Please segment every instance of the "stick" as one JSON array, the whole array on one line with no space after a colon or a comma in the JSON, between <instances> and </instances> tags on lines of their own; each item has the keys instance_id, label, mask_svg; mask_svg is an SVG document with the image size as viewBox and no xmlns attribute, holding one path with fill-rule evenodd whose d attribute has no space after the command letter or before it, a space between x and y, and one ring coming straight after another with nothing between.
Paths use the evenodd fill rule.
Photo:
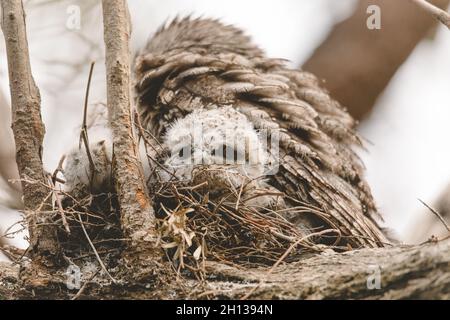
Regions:
<instances>
[{"instance_id":1,"label":"stick","mask_svg":"<svg viewBox=\"0 0 450 320\"><path fill-rule=\"evenodd\" d=\"M70 299L72 300L77 300L81 295L84 291L89 283L96 277L99 272L99 270L97 270L91 277L91 278L87 280L76 294L75 296Z\"/></svg>"},{"instance_id":2,"label":"stick","mask_svg":"<svg viewBox=\"0 0 450 320\"><path fill-rule=\"evenodd\" d=\"M71 233L69 225L66 218L65 211L62 204L60 196L60 192L57 191L55 185L55 181L54 177L57 172L58 169L57 169L53 175L51 177L49 173L49 184L51 185L52 193L54 197L57 206L57 210L59 214L61 217L63 225L67 234ZM62 167L62 161L63 163L65 157L63 156L60 161L58 168Z\"/></svg>"},{"instance_id":3,"label":"stick","mask_svg":"<svg viewBox=\"0 0 450 320\"><path fill-rule=\"evenodd\" d=\"M57 177L58 173L63 173L63 164L65 160L66 156L67 155L63 155L60 159L58 163L58 165L54 172L53 171L52 178L52 184L55 185L57 181L58 182L63 183L64 185L65 181L64 180Z\"/></svg>"},{"instance_id":4,"label":"stick","mask_svg":"<svg viewBox=\"0 0 450 320\"><path fill-rule=\"evenodd\" d=\"M90 151L89 144L88 134L87 121L87 115L88 101L93 70L95 62L91 62L89 73L87 86L85 94L82 127L79 140L79 150L81 147L82 140L84 143L89 162L91 171L91 182L94 178L94 175L97 170Z\"/></svg>"},{"instance_id":5,"label":"stick","mask_svg":"<svg viewBox=\"0 0 450 320\"><path fill-rule=\"evenodd\" d=\"M431 207L423 201L420 199L418 199L423 205L429 209L432 213L438 217L438 218L442 223L445 227L448 232L450 232L450 227L438 211Z\"/></svg>"},{"instance_id":6,"label":"stick","mask_svg":"<svg viewBox=\"0 0 450 320\"><path fill-rule=\"evenodd\" d=\"M95 255L101 267L113 283L117 283L117 280L114 279L108 271L106 267L100 257L97 251L88 234L86 229L85 228L80 214L78 214L78 218L82 229L85 236Z\"/></svg>"}]
</instances>

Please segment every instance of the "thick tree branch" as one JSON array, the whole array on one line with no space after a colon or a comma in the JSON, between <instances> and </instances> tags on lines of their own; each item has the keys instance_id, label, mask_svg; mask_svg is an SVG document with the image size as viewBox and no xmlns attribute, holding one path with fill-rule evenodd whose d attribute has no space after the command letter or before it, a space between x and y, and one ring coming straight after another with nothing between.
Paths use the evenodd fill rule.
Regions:
<instances>
[{"instance_id":1,"label":"thick tree branch","mask_svg":"<svg viewBox=\"0 0 450 320\"><path fill-rule=\"evenodd\" d=\"M335 99L348 108L349 112L357 119L361 119L371 111L378 97L388 84L398 69L408 57L417 45L437 23L431 16L409 1L375 0L360 0L352 16L336 25L327 38L315 51L303 67L306 71L310 71L326 81L324 85ZM381 29L369 30L365 24L369 16L366 9L371 5L378 5L381 10ZM450 0L434 0L430 2L439 7L444 8L448 6Z\"/></svg>"},{"instance_id":2,"label":"thick tree branch","mask_svg":"<svg viewBox=\"0 0 450 320\"><path fill-rule=\"evenodd\" d=\"M113 135L114 161L114 174L120 207L122 228L126 236L130 237L137 244L152 235L153 226L153 212L147 192L141 163L138 157L137 145L133 129L131 115L130 56L129 41L131 30L126 0L103 0L104 38L106 49L107 91L107 102Z\"/></svg>"},{"instance_id":3,"label":"thick tree branch","mask_svg":"<svg viewBox=\"0 0 450 320\"><path fill-rule=\"evenodd\" d=\"M117 285L105 286L103 282L87 284L80 298L100 299L107 298L147 299L152 298L169 299L204 298L225 298L240 299L256 286L257 288L249 298L254 299L450 299L450 239L445 241L417 246L403 246L388 248L368 249L356 250L341 254L335 253L327 253L297 262L278 266L272 273L268 275L268 269L245 269L233 267L218 263L207 263L207 271L210 276L205 285L194 290L198 280L168 281L158 286L149 287L142 283L128 283L119 288ZM22 291L18 279L18 267L0 263L0 298L10 298L26 297L32 291L47 290L34 298L71 298L78 292L66 290L64 275L55 274L53 279L37 282L34 287L27 287L28 293ZM379 287L376 279L379 274ZM49 288L54 288L52 292Z\"/></svg>"},{"instance_id":4,"label":"thick tree branch","mask_svg":"<svg viewBox=\"0 0 450 320\"><path fill-rule=\"evenodd\" d=\"M34 81L31 71L29 56L23 5L21 0L1 0L2 12L2 27L6 45L12 110L12 126L16 149L16 159L21 179L27 177L27 182L22 180L23 195L30 236L30 244L33 252L42 256L55 255L59 252L56 237L56 228L48 224L50 220L49 214L44 214L43 211L49 211L47 207L41 206L48 194L45 184L47 183L42 162L42 145L45 131L40 112L41 103L39 90Z\"/></svg>"},{"instance_id":5,"label":"thick tree branch","mask_svg":"<svg viewBox=\"0 0 450 320\"><path fill-rule=\"evenodd\" d=\"M450 239L437 243L431 243L420 246L402 246L390 248L357 250L342 254L327 254L318 256L298 262L279 267L277 271L267 276L262 275L260 271L250 271L244 273L231 267L215 266L211 268L223 277L226 275L231 278L254 283L241 288L237 286L230 295L224 290L215 292L216 296L234 297L243 296L257 283L259 288L249 298L268 299L415 299L450 299ZM378 273L380 277L379 288L374 280ZM266 279L261 284L260 279Z\"/></svg>"}]
</instances>

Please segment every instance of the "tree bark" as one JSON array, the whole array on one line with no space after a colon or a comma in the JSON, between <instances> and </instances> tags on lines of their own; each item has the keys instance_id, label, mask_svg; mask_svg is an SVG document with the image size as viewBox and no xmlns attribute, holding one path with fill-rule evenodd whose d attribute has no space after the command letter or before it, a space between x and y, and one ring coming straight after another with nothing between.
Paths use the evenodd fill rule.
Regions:
<instances>
[{"instance_id":1,"label":"tree bark","mask_svg":"<svg viewBox=\"0 0 450 320\"><path fill-rule=\"evenodd\" d=\"M154 217L153 211L146 188L142 165L137 152L137 144L133 130L131 110L130 57L129 41L131 29L127 4L125 0L102 0L104 27L104 39L106 47L107 99L110 121L113 134L113 146L114 158L113 163L115 179L121 214L121 226L125 235L131 238L133 242L131 246L136 248L140 246L151 247L147 242L153 242Z\"/></svg>"},{"instance_id":2,"label":"tree bark","mask_svg":"<svg viewBox=\"0 0 450 320\"><path fill-rule=\"evenodd\" d=\"M31 254L36 257L53 257L59 253L58 243L56 239L56 228L50 223L52 209L45 200L50 191L46 186L48 182L43 168L42 159L43 148L42 146L45 130L40 111L41 104L39 90L34 81L31 70L26 32L25 17L22 0L1 0L2 12L2 27L6 46L8 65L12 112L12 128L14 136L16 151L16 160L22 184L24 205L30 237Z\"/></svg>"},{"instance_id":3,"label":"tree bark","mask_svg":"<svg viewBox=\"0 0 450 320\"><path fill-rule=\"evenodd\" d=\"M362 119L371 111L378 97L386 87L398 69L409 56L417 45L437 23L430 14L409 1L375 0L360 0L352 16L336 25L326 39L303 65L303 69L311 72L325 80L324 85L330 92L332 97L348 108L349 113L356 119ZM366 26L366 21L369 15L366 11L369 5L378 5L381 10L381 29L369 30ZM432 0L431 3L441 8L446 8L450 0Z\"/></svg>"},{"instance_id":4,"label":"tree bark","mask_svg":"<svg viewBox=\"0 0 450 320\"><path fill-rule=\"evenodd\" d=\"M414 246L401 246L389 248L365 249L350 251L342 254L330 252L296 262L278 266L268 275L268 269L244 269L211 262L207 264L208 278L201 290L197 289L197 280L189 279L167 281L161 284L129 283L109 286L104 283L92 281L86 284L83 292L77 298L102 299L148 299L152 298L167 299L189 299L206 298L239 299L253 291L248 299L450 299L450 239L440 242ZM35 299L61 298L66 299L72 298L80 291L66 289L64 276L57 274L45 281L36 281L35 286L22 287L18 277L18 267L0 263L0 299L30 298L32 290L36 294Z\"/></svg>"},{"instance_id":5,"label":"tree bark","mask_svg":"<svg viewBox=\"0 0 450 320\"><path fill-rule=\"evenodd\" d=\"M450 240L438 243L431 243L420 246L402 246L379 249L365 249L352 251L342 254L325 254L280 267L270 275L266 277L266 282L259 287L249 298L268 299L450 299ZM223 266L214 268L218 274L236 279L257 282L265 278L260 270L246 270L244 274L235 269ZM243 296L253 284L241 288L237 287L230 293L217 291L215 295L223 295L230 298ZM379 272L380 285L377 289L374 279Z\"/></svg>"}]
</instances>

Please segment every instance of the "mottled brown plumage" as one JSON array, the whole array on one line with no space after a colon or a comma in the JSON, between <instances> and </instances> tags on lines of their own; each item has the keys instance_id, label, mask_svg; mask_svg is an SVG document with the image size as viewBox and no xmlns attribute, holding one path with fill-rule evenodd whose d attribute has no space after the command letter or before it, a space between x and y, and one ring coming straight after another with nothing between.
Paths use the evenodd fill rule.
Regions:
<instances>
[{"instance_id":1,"label":"mottled brown plumage","mask_svg":"<svg viewBox=\"0 0 450 320\"><path fill-rule=\"evenodd\" d=\"M270 185L285 194L285 202L300 202L322 216L316 224L325 227L337 227L341 232L344 244L354 247L376 247L388 242L375 221L379 216L369 188L363 177L362 163L352 149L352 145L360 145L361 141L354 130L355 122L349 114L321 88L316 77L304 71L289 69L283 60L267 58L241 31L231 26L226 26L215 20L183 18L175 20L158 31L136 58L135 71L135 90L139 114L142 122L156 137L161 138L172 123L197 109L219 108L230 105L249 119L257 130L267 130L270 135L277 135L280 142L279 169L276 174L267 177Z\"/></svg>"}]
</instances>

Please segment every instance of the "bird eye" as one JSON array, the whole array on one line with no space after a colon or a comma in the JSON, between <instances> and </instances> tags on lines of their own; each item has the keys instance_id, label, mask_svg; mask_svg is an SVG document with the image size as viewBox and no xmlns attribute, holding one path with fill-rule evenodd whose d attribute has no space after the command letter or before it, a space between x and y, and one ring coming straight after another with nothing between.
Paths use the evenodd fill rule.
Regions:
<instances>
[{"instance_id":1,"label":"bird eye","mask_svg":"<svg viewBox=\"0 0 450 320\"><path fill-rule=\"evenodd\" d=\"M222 148L222 155L224 159L229 159L228 153L230 153L232 149L232 148L226 145L223 145Z\"/></svg>"},{"instance_id":2,"label":"bird eye","mask_svg":"<svg viewBox=\"0 0 450 320\"><path fill-rule=\"evenodd\" d=\"M183 159L188 159L191 155L191 147L190 145L186 145L179 149L178 154L179 158Z\"/></svg>"},{"instance_id":3,"label":"bird eye","mask_svg":"<svg viewBox=\"0 0 450 320\"><path fill-rule=\"evenodd\" d=\"M224 160L225 158L226 162L234 162L246 160L247 157L246 157L240 152L236 149L228 145L223 145L221 146L221 152L218 152L220 149L218 148L212 150L211 155L214 156L218 153L219 157L221 154Z\"/></svg>"},{"instance_id":4,"label":"bird eye","mask_svg":"<svg viewBox=\"0 0 450 320\"><path fill-rule=\"evenodd\" d=\"M241 159L240 155L241 157L241 155L235 148L233 151L233 157L234 161L237 161Z\"/></svg>"}]
</instances>

